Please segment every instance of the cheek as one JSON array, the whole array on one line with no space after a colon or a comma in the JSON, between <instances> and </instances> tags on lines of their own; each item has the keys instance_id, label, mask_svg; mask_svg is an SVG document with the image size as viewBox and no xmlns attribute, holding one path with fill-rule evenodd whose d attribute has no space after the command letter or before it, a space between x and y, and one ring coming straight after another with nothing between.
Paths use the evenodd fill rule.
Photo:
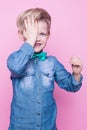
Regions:
<instances>
[{"instance_id":1,"label":"cheek","mask_svg":"<svg viewBox=\"0 0 87 130\"><path fill-rule=\"evenodd\" d=\"M45 47L47 43L47 40L46 40L43 42L44 44Z\"/></svg>"},{"instance_id":2,"label":"cheek","mask_svg":"<svg viewBox=\"0 0 87 130\"><path fill-rule=\"evenodd\" d=\"M42 40L44 41L42 42L47 43L48 38L46 38Z\"/></svg>"}]
</instances>

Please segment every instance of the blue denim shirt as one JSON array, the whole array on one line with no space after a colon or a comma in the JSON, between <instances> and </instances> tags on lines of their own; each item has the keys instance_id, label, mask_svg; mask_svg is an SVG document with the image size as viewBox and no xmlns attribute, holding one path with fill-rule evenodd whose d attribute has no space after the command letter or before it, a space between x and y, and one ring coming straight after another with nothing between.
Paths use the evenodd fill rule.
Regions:
<instances>
[{"instance_id":1,"label":"blue denim shirt","mask_svg":"<svg viewBox=\"0 0 87 130\"><path fill-rule=\"evenodd\" d=\"M11 76L13 87L13 96L11 106L11 110L10 123L9 130L56 130L56 113L57 113L55 101L53 96L54 86L54 81L56 81L56 82L60 88L64 89L71 92L75 92L79 90L82 84L82 76L80 82L77 82L74 78L64 67L54 56L47 56L47 58L43 61L39 60L38 58L32 59L32 55L34 54L34 50L32 46L27 43L24 43L19 50L15 52L10 55L7 61L7 65L9 69L11 72Z\"/></svg>"}]
</instances>

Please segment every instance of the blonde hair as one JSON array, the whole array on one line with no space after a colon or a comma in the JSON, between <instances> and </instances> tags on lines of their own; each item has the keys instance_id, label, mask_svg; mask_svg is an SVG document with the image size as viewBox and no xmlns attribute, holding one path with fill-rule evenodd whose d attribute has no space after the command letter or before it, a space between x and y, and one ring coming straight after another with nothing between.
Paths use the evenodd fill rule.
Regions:
<instances>
[{"instance_id":1,"label":"blonde hair","mask_svg":"<svg viewBox=\"0 0 87 130\"><path fill-rule=\"evenodd\" d=\"M47 23L48 29L48 33L50 33L51 21L51 17L45 9L39 8L34 8L26 10L24 12L20 13L17 19L17 26L20 30L22 33L25 28L24 21L27 17L31 18L32 16L36 19L34 20L41 21L45 21Z\"/></svg>"}]
</instances>

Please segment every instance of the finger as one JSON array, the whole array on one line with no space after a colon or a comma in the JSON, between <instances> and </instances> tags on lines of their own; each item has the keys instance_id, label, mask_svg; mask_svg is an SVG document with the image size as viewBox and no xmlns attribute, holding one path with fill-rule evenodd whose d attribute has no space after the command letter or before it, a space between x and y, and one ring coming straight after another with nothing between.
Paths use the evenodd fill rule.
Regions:
<instances>
[{"instance_id":1,"label":"finger","mask_svg":"<svg viewBox=\"0 0 87 130\"><path fill-rule=\"evenodd\" d=\"M23 31L23 36L25 36L26 32L25 28Z\"/></svg>"},{"instance_id":2,"label":"finger","mask_svg":"<svg viewBox=\"0 0 87 130\"><path fill-rule=\"evenodd\" d=\"M80 66L78 67L83 67L82 61L80 59L74 58L70 60L70 64L73 65Z\"/></svg>"},{"instance_id":3,"label":"finger","mask_svg":"<svg viewBox=\"0 0 87 130\"><path fill-rule=\"evenodd\" d=\"M71 65L75 65L82 66L82 63L78 61L71 61Z\"/></svg>"},{"instance_id":4,"label":"finger","mask_svg":"<svg viewBox=\"0 0 87 130\"><path fill-rule=\"evenodd\" d=\"M74 61L76 60L72 61L71 60L71 65L74 66L81 67L82 69L83 65L80 61Z\"/></svg>"},{"instance_id":5,"label":"finger","mask_svg":"<svg viewBox=\"0 0 87 130\"><path fill-rule=\"evenodd\" d=\"M79 68L81 66L77 65L73 65L72 63L72 67Z\"/></svg>"},{"instance_id":6,"label":"finger","mask_svg":"<svg viewBox=\"0 0 87 130\"><path fill-rule=\"evenodd\" d=\"M27 19L25 19L24 22L25 28L27 29L28 28Z\"/></svg>"},{"instance_id":7,"label":"finger","mask_svg":"<svg viewBox=\"0 0 87 130\"><path fill-rule=\"evenodd\" d=\"M31 26L32 22L30 19L30 17L27 17L27 22L28 26Z\"/></svg>"}]
</instances>

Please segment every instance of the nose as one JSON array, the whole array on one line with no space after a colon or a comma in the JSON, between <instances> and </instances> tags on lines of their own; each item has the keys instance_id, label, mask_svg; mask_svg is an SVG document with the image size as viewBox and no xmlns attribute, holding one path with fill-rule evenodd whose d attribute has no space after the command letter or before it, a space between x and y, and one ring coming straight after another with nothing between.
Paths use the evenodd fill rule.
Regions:
<instances>
[{"instance_id":1,"label":"nose","mask_svg":"<svg viewBox=\"0 0 87 130\"><path fill-rule=\"evenodd\" d=\"M38 33L37 37L37 41L40 41L40 35Z\"/></svg>"}]
</instances>

